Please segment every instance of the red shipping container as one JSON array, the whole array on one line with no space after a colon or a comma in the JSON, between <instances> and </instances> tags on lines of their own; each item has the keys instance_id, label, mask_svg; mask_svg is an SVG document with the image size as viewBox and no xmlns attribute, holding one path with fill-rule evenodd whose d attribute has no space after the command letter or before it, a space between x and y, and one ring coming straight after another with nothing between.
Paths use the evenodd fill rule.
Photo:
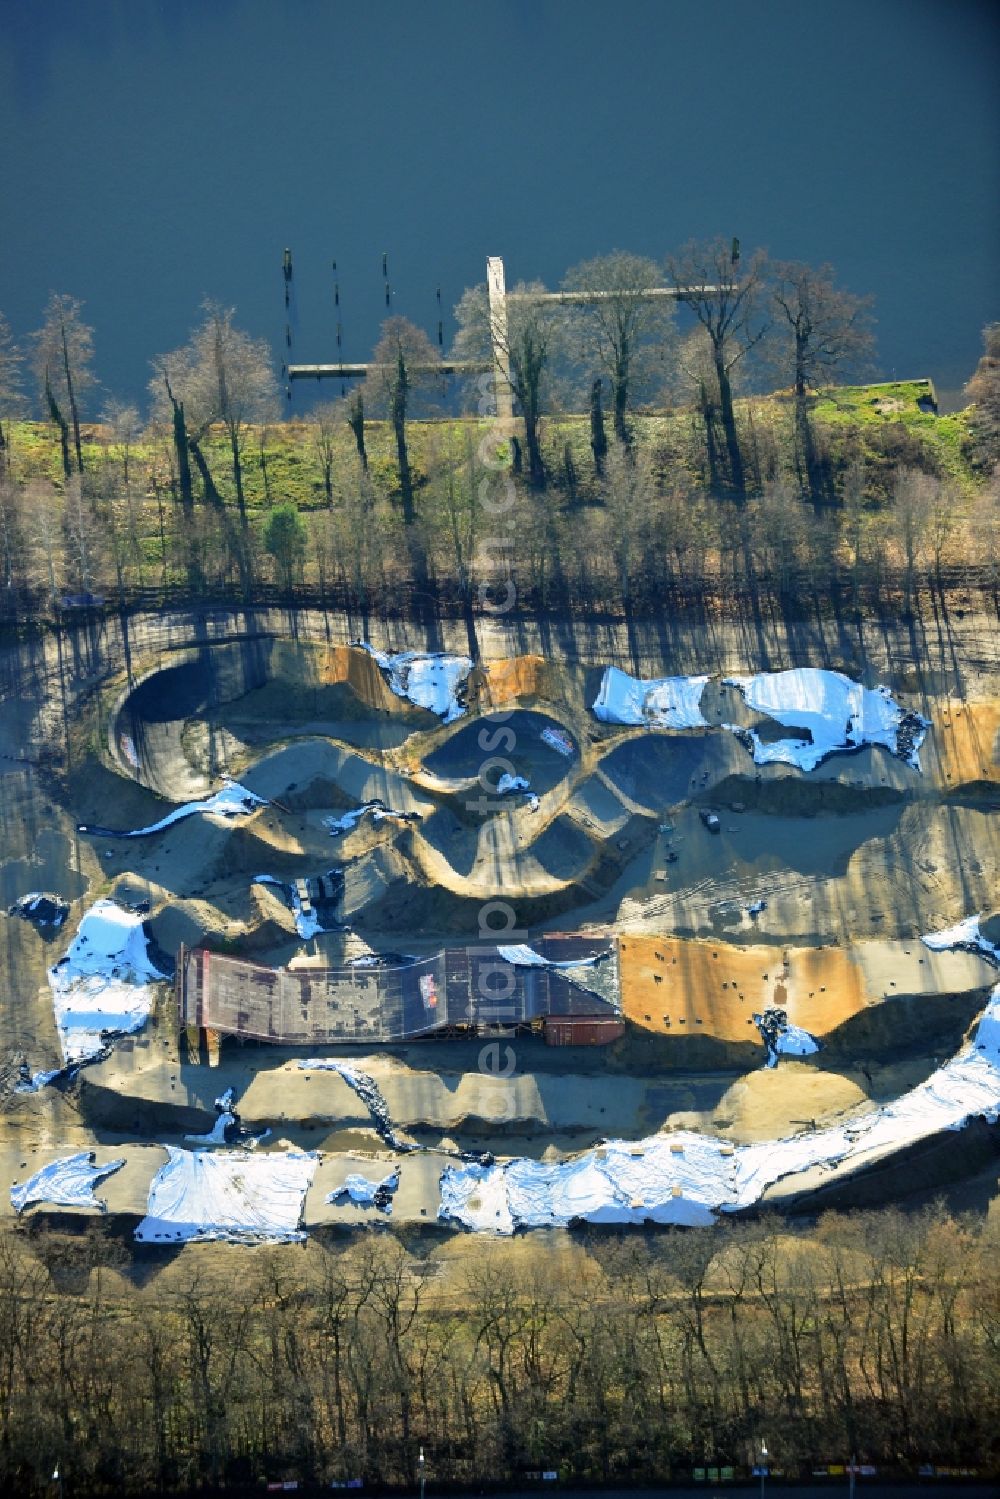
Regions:
<instances>
[{"instance_id":1,"label":"red shipping container","mask_svg":"<svg viewBox=\"0 0 1000 1499\"><path fill-rule=\"evenodd\" d=\"M616 1016L547 1016L543 1023L545 1044L556 1046L598 1046L611 1044L625 1035L625 1023Z\"/></svg>"}]
</instances>

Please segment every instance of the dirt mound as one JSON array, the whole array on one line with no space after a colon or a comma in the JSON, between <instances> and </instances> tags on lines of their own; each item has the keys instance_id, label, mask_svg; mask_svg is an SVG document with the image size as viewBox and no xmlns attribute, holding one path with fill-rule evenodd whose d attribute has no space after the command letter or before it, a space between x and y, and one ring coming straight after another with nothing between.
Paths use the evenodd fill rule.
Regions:
<instances>
[{"instance_id":1,"label":"dirt mound","mask_svg":"<svg viewBox=\"0 0 1000 1499\"><path fill-rule=\"evenodd\" d=\"M985 916L980 920L980 932L986 939L996 947L1000 947L1000 912L991 915Z\"/></svg>"},{"instance_id":2,"label":"dirt mound","mask_svg":"<svg viewBox=\"0 0 1000 1499\"><path fill-rule=\"evenodd\" d=\"M727 944L710 944L673 938L623 937L619 944L623 1012L634 1024L664 1034L687 1036L700 1032L715 1039L733 1042L753 1041L759 1051L752 1013L776 1001L776 990L785 972L781 949L764 947L742 948Z\"/></svg>"},{"instance_id":3,"label":"dirt mound","mask_svg":"<svg viewBox=\"0 0 1000 1499\"><path fill-rule=\"evenodd\" d=\"M492 718L489 714L460 725L424 757L424 766L431 774L445 778L478 778L481 774L487 786L494 789L500 774L513 768L513 773L530 779L532 791L539 795L549 790L569 773L572 762L540 737L545 730L565 732L556 720L539 711L515 709Z\"/></svg>"},{"instance_id":4,"label":"dirt mound","mask_svg":"<svg viewBox=\"0 0 1000 1499\"><path fill-rule=\"evenodd\" d=\"M489 662L485 669L480 690L479 706L482 712L520 699L539 698L554 702L562 697L562 673L550 662L538 655L524 655Z\"/></svg>"},{"instance_id":5,"label":"dirt mound","mask_svg":"<svg viewBox=\"0 0 1000 1499\"><path fill-rule=\"evenodd\" d=\"M783 947L630 935L619 940L623 1013L636 1025L659 1034L690 1035L693 1031L736 1043L750 1034L753 1013L772 1006L786 1010L789 1022L824 1040L838 1034L841 1054L876 1055L879 1045L891 1046L892 1033L898 1033L901 1046L920 1041L919 1028L910 1035L910 1018L918 1020L922 1004L932 1016L932 1003L943 996L947 1014L975 1013L990 975L987 965L966 954L932 954L918 942L871 942L852 947ZM895 1006L896 1000L908 995L918 1007L913 1013Z\"/></svg>"},{"instance_id":6,"label":"dirt mound","mask_svg":"<svg viewBox=\"0 0 1000 1499\"><path fill-rule=\"evenodd\" d=\"M601 759L598 773L612 789L628 802L653 812L673 806L715 784L720 777L739 763L740 748L729 737L706 733L642 732L615 746Z\"/></svg>"},{"instance_id":7,"label":"dirt mound","mask_svg":"<svg viewBox=\"0 0 1000 1499\"><path fill-rule=\"evenodd\" d=\"M958 788L968 785L983 784L995 789L1000 782L1000 702L994 700L961 703L946 699L934 716L934 732L929 736L921 752L927 770L950 788Z\"/></svg>"},{"instance_id":8,"label":"dirt mound","mask_svg":"<svg viewBox=\"0 0 1000 1499\"><path fill-rule=\"evenodd\" d=\"M787 773L758 778L751 774L730 775L707 788L704 794L730 808L734 803L758 813L788 817L839 816L856 813L868 807L881 807L899 804L905 800L905 792L891 786L846 784L842 781L804 778L801 774Z\"/></svg>"},{"instance_id":9,"label":"dirt mound","mask_svg":"<svg viewBox=\"0 0 1000 1499\"><path fill-rule=\"evenodd\" d=\"M166 666L150 673L124 698L115 719L112 741L123 770L163 793L179 799L198 794L243 745L270 743L298 732L324 732L382 749L399 745L413 732L435 726L435 717L392 694L372 657L362 649L343 646L323 647L253 636L237 644L229 643L186 652ZM196 724L203 732L192 739L191 730Z\"/></svg>"},{"instance_id":10,"label":"dirt mound","mask_svg":"<svg viewBox=\"0 0 1000 1499\"><path fill-rule=\"evenodd\" d=\"M888 1058L897 1061L912 1057L928 1058L928 1073L936 1063L957 1051L970 1027L982 1010L988 991L980 990L962 994L902 995L869 1006L826 1034L824 1064L833 1067L846 1061L860 1067L867 1060Z\"/></svg>"},{"instance_id":11,"label":"dirt mound","mask_svg":"<svg viewBox=\"0 0 1000 1499\"><path fill-rule=\"evenodd\" d=\"M390 847L378 847L348 864L345 870L345 882L341 905L343 919L350 922L363 912L370 921L389 892L405 882L409 867L396 850Z\"/></svg>"},{"instance_id":12,"label":"dirt mound","mask_svg":"<svg viewBox=\"0 0 1000 1499\"><path fill-rule=\"evenodd\" d=\"M333 645L326 647L305 647L298 650L308 652L308 658L301 654L297 660L308 660L315 681L327 685L343 684L349 687L366 706L379 710L397 712L422 719L432 719L431 715L396 696L389 687L379 667L369 652L354 646ZM284 656L281 662L287 674L288 665Z\"/></svg>"},{"instance_id":13,"label":"dirt mound","mask_svg":"<svg viewBox=\"0 0 1000 1499\"><path fill-rule=\"evenodd\" d=\"M429 813L433 804L416 794L408 780L383 764L321 738L309 738L283 746L262 757L245 775L244 783L259 795L271 800L276 798L288 805L287 794L300 793L315 782L329 782L338 787L341 794L336 805L359 805L377 798L396 811ZM310 807L315 805L314 799L308 797Z\"/></svg>"},{"instance_id":14,"label":"dirt mound","mask_svg":"<svg viewBox=\"0 0 1000 1499\"><path fill-rule=\"evenodd\" d=\"M238 941L242 950L273 946L294 937L291 920L287 924L287 930L280 920L261 919L259 913L250 924L239 921L231 921L215 907L205 902L193 900L173 900L160 907L148 924L155 943L166 953L175 956L181 944L191 948L205 943L216 946L221 942Z\"/></svg>"}]
</instances>

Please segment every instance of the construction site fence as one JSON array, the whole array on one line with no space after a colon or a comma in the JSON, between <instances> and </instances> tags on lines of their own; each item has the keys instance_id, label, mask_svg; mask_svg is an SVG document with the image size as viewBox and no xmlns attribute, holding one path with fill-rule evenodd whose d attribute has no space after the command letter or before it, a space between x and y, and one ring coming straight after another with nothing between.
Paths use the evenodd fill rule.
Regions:
<instances>
[{"instance_id":1,"label":"construction site fence","mask_svg":"<svg viewBox=\"0 0 1000 1499\"><path fill-rule=\"evenodd\" d=\"M589 585L581 590L569 578L558 577L542 590L515 576L518 602L503 618L580 618L611 622L661 616L665 609L681 613L699 611L736 616L765 598L778 600L787 611L814 614L818 608L834 613L918 612L921 597L966 593L984 595L1000 610L1000 569L968 566L916 573L908 582L901 569L887 569L880 584L855 584L842 575L822 586L806 570L786 576L778 582L762 574L752 581L711 579L690 583L668 578L637 577L625 602L620 593ZM7 633L75 624L82 620L172 610L199 612L233 608L308 609L372 620L465 620L496 617L490 603L498 590L491 585L481 600L477 590L470 595L449 578L435 581L432 593L396 581L362 595L354 588L336 585L285 587L258 581L247 591L233 585L148 587L95 596L100 602L59 604L46 590L9 587L0 591L0 628Z\"/></svg>"}]
</instances>

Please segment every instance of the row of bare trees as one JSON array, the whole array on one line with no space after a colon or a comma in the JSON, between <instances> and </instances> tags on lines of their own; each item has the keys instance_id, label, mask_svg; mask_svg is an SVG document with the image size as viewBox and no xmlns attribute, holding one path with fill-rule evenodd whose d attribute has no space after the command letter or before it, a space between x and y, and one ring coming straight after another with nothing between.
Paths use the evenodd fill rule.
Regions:
<instances>
[{"instance_id":1,"label":"row of bare trees","mask_svg":"<svg viewBox=\"0 0 1000 1499\"><path fill-rule=\"evenodd\" d=\"M495 582L490 519L480 500L483 472L473 433L451 430L412 473L421 498L410 518L359 462L344 460L331 484L332 502L307 510L276 501L256 525L237 523L233 508L223 504L186 507L179 496L172 440L162 445L156 467L147 472L123 442L107 444L101 461L59 485L39 477L19 485L0 472L0 614L14 619L58 611L62 598L95 595L122 606L181 597L280 597L359 612L408 612L414 595L433 596L442 614L475 611L481 585ZM852 609L910 606L921 589L944 590L969 580L1000 595L1000 491L991 485L972 498L946 479L903 466L877 476L885 494L872 503L875 475L858 459L844 473L841 504L818 514L787 477L776 476L746 506L710 499L689 480L665 482L655 450L630 449L611 439L604 461L601 502L580 506L567 482L543 492L522 485L508 519L512 543L503 560L522 607L565 613L647 614L667 606L802 608L824 599Z\"/></svg>"},{"instance_id":2,"label":"row of bare trees","mask_svg":"<svg viewBox=\"0 0 1000 1499\"><path fill-rule=\"evenodd\" d=\"M523 419L528 468L519 490L517 565L525 601L608 608L652 607L665 588L692 593L735 588L789 596L848 585L855 599L900 580L906 596L928 577L940 583L954 554L988 571L995 552L995 497L987 474L997 455L995 331L971 386L970 440L986 488L979 502L933 471L934 461L900 422L870 428L864 441L839 435L836 462L810 414L812 386L864 352L869 338L864 305L837 290L827 272L768 262L719 243L686 251L668 266L675 297L649 295L655 263L619 253L575 268L556 300L531 287L515 288L508 301L502 348ZM482 527L470 425L462 451L424 426L415 457L411 423L439 388L439 354L422 332L399 317L387 321L367 379L350 399L316 409L304 434L277 426L279 403L267 348L236 327L232 311L210 304L186 345L156 360L150 387L154 423L144 430L136 407L108 401L99 432L81 433L81 402L93 383L91 333L72 299L54 296L33 345L36 374L58 436L62 484L47 487L27 458L11 463L11 414L15 412L21 364L7 329L0 325L0 545L6 617L64 592L116 594L122 603L155 587L164 595L233 592L248 599L267 582L365 606L387 599L458 599L471 608ZM784 327L782 370L792 377L792 418L781 425L780 408L745 398L738 415L732 397L738 371L763 341L768 318ZM692 404L666 437L653 438L633 410L671 362ZM456 359L489 370L494 334L484 287L461 299ZM541 418L573 370L604 372L591 383L589 460L581 426ZM288 502L280 460L295 442L315 466L314 500ZM674 338L674 305L687 299L701 324L685 342ZM605 432L600 381L612 392L613 432ZM594 553L591 542L607 531L608 545ZM837 506L818 502L831 496L835 466ZM515 471L521 444L512 438Z\"/></svg>"},{"instance_id":3,"label":"row of bare trees","mask_svg":"<svg viewBox=\"0 0 1000 1499\"><path fill-rule=\"evenodd\" d=\"M701 404L711 446L717 424L722 443L712 482L741 502L748 490L733 401L736 376L753 350L768 340L772 374L795 390L797 432L808 483L813 487L818 469L808 418L809 395L816 385L864 364L874 349L867 301L837 286L831 268L768 260L762 251L741 258L737 240L689 243L662 266L647 258L619 251L581 263L567 273L559 298L548 297L536 282L512 288L502 319L492 319L484 285L467 291L455 311L459 329L452 356L490 369L499 350L523 419L530 479L544 484L545 467L538 439L539 421L552 402L589 400L594 416L594 455L599 465L605 444L601 384L610 390L614 435L622 445L630 441L629 413L638 401L662 398L670 386L688 384L687 394ZM153 416L173 427L182 497L193 504L192 460L212 504L218 494L202 457L202 441L211 424L222 423L229 439L240 524L245 524L241 453L248 427L274 421L280 408L270 350L235 327L231 310L207 303L204 318L185 346L154 360ZM75 298L53 294L32 344L31 361L43 410L59 431L65 476L82 469L81 416L94 385L92 333ZM399 317L388 319L372 357L371 372L354 410L385 414L396 434L401 503L408 518L414 502L404 427L415 402L432 382L441 355L421 329ZM18 392L17 352L5 327L0 330L0 441ZM699 325L683 346L676 335L676 306L688 307ZM363 456L362 418L357 435Z\"/></svg>"},{"instance_id":4,"label":"row of bare trees","mask_svg":"<svg viewBox=\"0 0 1000 1499\"><path fill-rule=\"evenodd\" d=\"M546 479L537 433L542 412L556 402L580 409L589 389L594 461L599 468L606 449L601 387L606 384L611 396L614 435L624 447L631 442L630 414L635 405L680 397L698 406L704 421L712 492L745 502L748 491L746 467L733 398L752 353L766 351L758 375L793 389L796 435L805 488L815 498L821 498L821 467L809 419L810 401L817 386L868 367L874 350L869 299L860 298L837 285L832 267L769 260L761 250L743 258L738 241L690 242L660 266L653 260L619 251L581 263L566 274L560 297L551 298L538 283L520 283L510 292L502 316L490 310L485 286L468 290L455 310L459 328L454 351L460 358L491 365L498 349L524 422L529 476L537 486ZM675 307L686 306L698 324L683 340L677 336Z\"/></svg>"},{"instance_id":5,"label":"row of bare trees","mask_svg":"<svg viewBox=\"0 0 1000 1499\"><path fill-rule=\"evenodd\" d=\"M6 1236L0 1243L0 1477L19 1493L57 1468L74 1493L151 1492L274 1480L412 1482L421 1445L436 1483L512 1480L525 1470L556 1468L577 1481L644 1482L682 1473L696 1463L748 1464L762 1432L786 1473L857 1456L911 1473L921 1462L974 1464L985 1474L1000 1472L1000 1285L995 1231L936 1210L830 1217L804 1235L775 1222L565 1243L530 1257L498 1244L469 1245L461 1258L423 1259L387 1233L302 1249L192 1251L133 1282L127 1248L98 1230L83 1238Z\"/></svg>"}]
</instances>

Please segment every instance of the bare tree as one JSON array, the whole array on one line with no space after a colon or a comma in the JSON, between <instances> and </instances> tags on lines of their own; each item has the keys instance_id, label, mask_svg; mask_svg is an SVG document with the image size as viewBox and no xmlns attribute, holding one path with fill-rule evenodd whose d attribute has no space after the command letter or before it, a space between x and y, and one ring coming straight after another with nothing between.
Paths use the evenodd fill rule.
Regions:
<instances>
[{"instance_id":1,"label":"bare tree","mask_svg":"<svg viewBox=\"0 0 1000 1499\"><path fill-rule=\"evenodd\" d=\"M965 393L974 404L969 416L970 450L973 461L982 469L990 472L1000 461L1000 321L987 326L983 331L984 351L976 370L965 389Z\"/></svg>"},{"instance_id":2,"label":"bare tree","mask_svg":"<svg viewBox=\"0 0 1000 1499\"><path fill-rule=\"evenodd\" d=\"M17 598L21 587L26 580L26 548L22 509L23 501L21 488L15 485L6 467L0 467L0 613L13 618L17 612Z\"/></svg>"},{"instance_id":3,"label":"bare tree","mask_svg":"<svg viewBox=\"0 0 1000 1499\"><path fill-rule=\"evenodd\" d=\"M113 398L102 412L102 420L110 429L111 443L109 449L112 473L105 475L107 512L110 518L119 588L123 589L123 563L127 560L136 564L140 588L143 583L143 564L139 522L135 500L135 487L133 483L133 455L141 430L141 419L137 407ZM124 498L127 521L124 527L120 523L118 502ZM120 484L113 483L115 466L120 474Z\"/></svg>"},{"instance_id":4,"label":"bare tree","mask_svg":"<svg viewBox=\"0 0 1000 1499\"><path fill-rule=\"evenodd\" d=\"M52 293L46 308L43 326L33 334L33 364L48 414L60 432L64 472L67 479L71 471L68 439L71 428L78 473L83 473L82 447L80 431L81 405L88 389L96 383L92 369L93 351L93 330L82 321L82 303L68 295Z\"/></svg>"},{"instance_id":5,"label":"bare tree","mask_svg":"<svg viewBox=\"0 0 1000 1499\"><path fill-rule=\"evenodd\" d=\"M367 474L368 468L368 459L365 442L364 418L364 405L363 392L359 389L354 394L347 411L346 421L353 434L361 467Z\"/></svg>"},{"instance_id":6,"label":"bare tree","mask_svg":"<svg viewBox=\"0 0 1000 1499\"><path fill-rule=\"evenodd\" d=\"M889 517L889 531L901 554L904 568L904 587L908 606L912 601L918 569L926 550L931 519L937 501L940 484L934 477L914 469L903 468L896 473L893 488L893 499Z\"/></svg>"},{"instance_id":7,"label":"bare tree","mask_svg":"<svg viewBox=\"0 0 1000 1499\"><path fill-rule=\"evenodd\" d=\"M373 353L366 384L370 389L370 404L377 410L385 411L392 425L396 445L400 492L404 521L409 528L415 522L414 487L408 447L406 426L414 401L431 389L440 361L440 355L423 330L405 318L393 317L383 323L379 340Z\"/></svg>"},{"instance_id":8,"label":"bare tree","mask_svg":"<svg viewBox=\"0 0 1000 1499\"><path fill-rule=\"evenodd\" d=\"M694 312L708 336L719 396L719 412L728 460L730 489L740 505L747 499L744 464L736 426L732 389L732 370L760 340L768 326L758 307L766 260L762 251L755 251L744 264L741 260L738 241L728 242L720 237L707 242L690 242L667 261L667 272L679 300Z\"/></svg>"},{"instance_id":9,"label":"bare tree","mask_svg":"<svg viewBox=\"0 0 1000 1499\"><path fill-rule=\"evenodd\" d=\"M533 294L545 292L540 283L519 283L506 298L506 318L491 317L486 287L481 285L466 290L454 312L459 326L453 350L456 358L482 364L487 369L493 369L495 359L499 359L507 374L524 423L529 477L537 488L545 484L545 470L540 448L539 427L553 341L564 309L554 312L551 304L536 300Z\"/></svg>"},{"instance_id":10,"label":"bare tree","mask_svg":"<svg viewBox=\"0 0 1000 1499\"><path fill-rule=\"evenodd\" d=\"M101 413L101 420L109 429L116 457L121 466L124 485L128 487L131 481L131 463L133 450L141 430L141 420L138 408L131 404L112 398Z\"/></svg>"},{"instance_id":11,"label":"bare tree","mask_svg":"<svg viewBox=\"0 0 1000 1499\"><path fill-rule=\"evenodd\" d=\"M590 440L595 472L598 476L602 476L604 463L608 450L608 443L605 430L602 400L602 381L600 377L592 380L590 398Z\"/></svg>"},{"instance_id":12,"label":"bare tree","mask_svg":"<svg viewBox=\"0 0 1000 1499\"><path fill-rule=\"evenodd\" d=\"M357 602L365 618L370 605L371 593L376 584L382 557L383 538L377 513L373 487L367 469L359 463L353 481L345 486L343 503L333 514L334 525L331 540L331 548L345 586Z\"/></svg>"},{"instance_id":13,"label":"bare tree","mask_svg":"<svg viewBox=\"0 0 1000 1499\"><path fill-rule=\"evenodd\" d=\"M655 486L648 453L635 454L616 438L609 451L604 501L609 523L607 538L608 551L614 562L620 599L626 615L633 609L635 577L641 572L646 553L644 543L650 529L655 498Z\"/></svg>"},{"instance_id":14,"label":"bare tree","mask_svg":"<svg viewBox=\"0 0 1000 1499\"><path fill-rule=\"evenodd\" d=\"M308 417L312 446L320 465L325 498L328 506L333 504L333 474L336 449L335 434L344 418L343 403L325 403L315 408Z\"/></svg>"},{"instance_id":15,"label":"bare tree","mask_svg":"<svg viewBox=\"0 0 1000 1499\"><path fill-rule=\"evenodd\" d=\"M73 475L65 486L64 511L63 521L66 543L67 573L77 590L84 593L92 592L100 580L99 576L108 538L106 525L102 525L96 513L92 486L80 475Z\"/></svg>"},{"instance_id":16,"label":"bare tree","mask_svg":"<svg viewBox=\"0 0 1000 1499\"><path fill-rule=\"evenodd\" d=\"M808 512L797 489L784 480L765 485L764 493L750 506L751 544L759 559L763 575L781 597L793 591L800 570L806 558L809 532Z\"/></svg>"},{"instance_id":17,"label":"bare tree","mask_svg":"<svg viewBox=\"0 0 1000 1499\"><path fill-rule=\"evenodd\" d=\"M723 489L723 453L724 439L720 429L720 395L715 362L711 342L703 328L692 329L684 338L680 346L672 384L684 401L692 403L703 431L709 489L714 494Z\"/></svg>"},{"instance_id":18,"label":"bare tree","mask_svg":"<svg viewBox=\"0 0 1000 1499\"><path fill-rule=\"evenodd\" d=\"M10 453L10 423L22 410L21 368L22 360L20 349L15 343L7 320L0 313L0 466L8 466Z\"/></svg>"},{"instance_id":19,"label":"bare tree","mask_svg":"<svg viewBox=\"0 0 1000 1499\"><path fill-rule=\"evenodd\" d=\"M472 607L474 565L481 538L482 523L481 490L483 471L472 433L467 428L463 435L463 448L460 456L452 451L432 450L429 456L434 479L429 487L432 534L444 562L457 584L473 659L478 659L479 650Z\"/></svg>"},{"instance_id":20,"label":"bare tree","mask_svg":"<svg viewBox=\"0 0 1000 1499\"><path fill-rule=\"evenodd\" d=\"M155 362L157 376L151 384L155 407L164 415L163 394L168 396L170 418L176 422L179 415L186 427L187 445L205 479L201 442L212 423L223 423L228 438L235 491L241 524L245 530L247 521L243 476L243 448L250 426L271 419L278 411L278 396L269 346L262 340L255 340L234 325L235 311L207 301L204 319L185 346Z\"/></svg>"},{"instance_id":21,"label":"bare tree","mask_svg":"<svg viewBox=\"0 0 1000 1499\"><path fill-rule=\"evenodd\" d=\"M213 424L223 424L227 435L239 518L239 534L229 534L228 545L245 595L252 583L251 549L243 477L243 449L252 424L266 422L278 409L277 389L267 342L253 339L233 325L234 311L207 301L204 319L185 346L154 361L155 376L150 383L154 414L172 425L182 502L190 519L193 503L189 455L198 470L207 500L223 513L223 502L201 445Z\"/></svg>"},{"instance_id":22,"label":"bare tree","mask_svg":"<svg viewBox=\"0 0 1000 1499\"><path fill-rule=\"evenodd\" d=\"M821 499L816 445L809 417L810 392L827 380L867 361L875 348L869 311L873 298L861 298L835 285L833 269L828 264L817 269L799 262L777 262L772 269L772 295L782 372L791 375L794 391L796 436L808 486L814 500Z\"/></svg>"},{"instance_id":23,"label":"bare tree","mask_svg":"<svg viewBox=\"0 0 1000 1499\"><path fill-rule=\"evenodd\" d=\"M183 399L175 391L171 379L171 369L177 379L177 363L173 356L161 356L151 363L156 372L149 386L153 404L154 417L159 416L169 422L172 440L176 480L186 521L190 524L194 509L194 497L190 463L192 455L200 458L199 435L189 430ZM219 496L209 475L206 484L206 498L209 498L209 482L213 498L218 502ZM206 468L202 457L199 467Z\"/></svg>"},{"instance_id":24,"label":"bare tree","mask_svg":"<svg viewBox=\"0 0 1000 1499\"><path fill-rule=\"evenodd\" d=\"M607 377L611 389L615 438L622 444L629 441L625 417L635 390L661 368L674 333L675 307L668 297L651 298L648 293L660 283L660 272L654 261L616 249L613 253L582 262L570 270L562 281L565 293L596 293L596 298L580 305L571 315L567 331L592 373Z\"/></svg>"},{"instance_id":25,"label":"bare tree","mask_svg":"<svg viewBox=\"0 0 1000 1499\"><path fill-rule=\"evenodd\" d=\"M980 570L984 587L992 594L994 606L1000 609L1000 474L997 474L973 503L968 525L972 536L972 554Z\"/></svg>"},{"instance_id":26,"label":"bare tree","mask_svg":"<svg viewBox=\"0 0 1000 1499\"><path fill-rule=\"evenodd\" d=\"M22 510L29 551L33 579L41 582L48 594L50 608L54 610L64 571L63 521L68 506L65 498L49 480L33 479L25 487Z\"/></svg>"}]
</instances>

